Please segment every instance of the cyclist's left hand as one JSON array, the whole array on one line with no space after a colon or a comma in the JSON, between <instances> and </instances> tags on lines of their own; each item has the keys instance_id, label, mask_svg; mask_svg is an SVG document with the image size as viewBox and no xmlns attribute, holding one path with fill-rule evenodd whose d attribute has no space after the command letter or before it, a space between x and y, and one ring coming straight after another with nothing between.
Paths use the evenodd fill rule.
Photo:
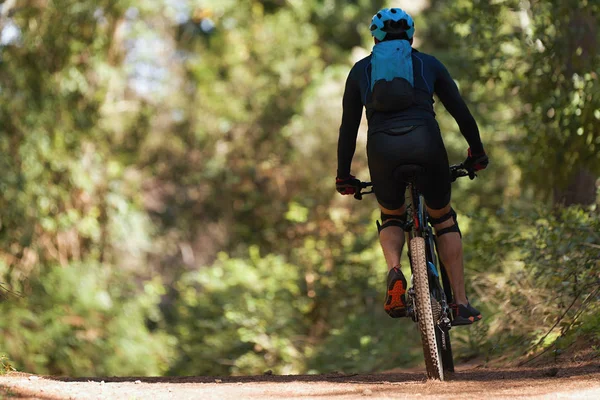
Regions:
<instances>
[{"instance_id":1,"label":"cyclist's left hand","mask_svg":"<svg viewBox=\"0 0 600 400\"><path fill-rule=\"evenodd\" d=\"M351 195L355 194L360 184L360 180L356 179L354 175L349 175L349 177L344 178L336 177L336 189L340 194L345 195Z\"/></svg>"}]
</instances>

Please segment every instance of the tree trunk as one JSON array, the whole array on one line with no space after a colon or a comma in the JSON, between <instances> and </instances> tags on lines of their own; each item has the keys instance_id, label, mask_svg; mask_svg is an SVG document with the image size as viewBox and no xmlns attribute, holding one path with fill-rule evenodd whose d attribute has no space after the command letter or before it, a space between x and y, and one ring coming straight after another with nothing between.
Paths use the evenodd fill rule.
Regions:
<instances>
[{"instance_id":1,"label":"tree trunk","mask_svg":"<svg viewBox=\"0 0 600 400\"><path fill-rule=\"evenodd\" d=\"M580 167L572 177L569 184L564 188L554 188L554 205L559 206L582 205L591 205L595 203L597 199L597 177L584 167Z\"/></svg>"}]
</instances>

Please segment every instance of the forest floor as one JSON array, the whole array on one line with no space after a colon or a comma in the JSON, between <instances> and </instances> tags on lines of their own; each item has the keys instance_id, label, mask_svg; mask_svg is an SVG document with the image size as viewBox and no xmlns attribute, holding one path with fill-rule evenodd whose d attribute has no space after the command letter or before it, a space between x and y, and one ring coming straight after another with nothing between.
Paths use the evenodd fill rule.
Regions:
<instances>
[{"instance_id":1,"label":"forest floor","mask_svg":"<svg viewBox=\"0 0 600 400\"><path fill-rule=\"evenodd\" d=\"M468 365L460 367L446 382L426 381L424 372L419 369L401 370L378 374L349 374L337 373L321 375L272 375L229 377L203 377L77 378L47 377L18 373L10 373L0 377L0 399L196 399L322 399L395 398L444 399L512 399L516 397L534 399L600 399L600 362L596 360L555 366L521 368L485 368L480 365Z\"/></svg>"}]
</instances>

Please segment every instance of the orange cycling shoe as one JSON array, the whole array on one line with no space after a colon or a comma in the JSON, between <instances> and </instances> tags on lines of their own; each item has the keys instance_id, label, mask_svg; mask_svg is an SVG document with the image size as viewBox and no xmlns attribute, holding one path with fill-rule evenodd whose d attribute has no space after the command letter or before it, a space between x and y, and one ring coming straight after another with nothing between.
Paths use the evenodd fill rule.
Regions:
<instances>
[{"instance_id":1,"label":"orange cycling shoe","mask_svg":"<svg viewBox=\"0 0 600 400\"><path fill-rule=\"evenodd\" d=\"M407 282L399 266L398 266L391 269L388 274L387 281L387 292L384 307L386 312L390 317L395 318L405 317L407 315L405 294L407 287Z\"/></svg>"}]
</instances>

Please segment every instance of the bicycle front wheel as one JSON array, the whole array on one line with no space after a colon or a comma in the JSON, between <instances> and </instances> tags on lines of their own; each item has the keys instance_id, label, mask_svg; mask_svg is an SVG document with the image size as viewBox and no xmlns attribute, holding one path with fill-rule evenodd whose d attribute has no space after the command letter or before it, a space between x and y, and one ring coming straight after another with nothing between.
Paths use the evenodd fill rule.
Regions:
<instances>
[{"instance_id":1,"label":"bicycle front wheel","mask_svg":"<svg viewBox=\"0 0 600 400\"><path fill-rule=\"evenodd\" d=\"M420 331L426 367L428 377L432 379L444 380L444 374L440 352L439 351L435 333L436 325L433 315L429 286L427 268L425 240L421 237L416 237L410 240L410 248L415 294L416 309L419 329Z\"/></svg>"}]
</instances>

